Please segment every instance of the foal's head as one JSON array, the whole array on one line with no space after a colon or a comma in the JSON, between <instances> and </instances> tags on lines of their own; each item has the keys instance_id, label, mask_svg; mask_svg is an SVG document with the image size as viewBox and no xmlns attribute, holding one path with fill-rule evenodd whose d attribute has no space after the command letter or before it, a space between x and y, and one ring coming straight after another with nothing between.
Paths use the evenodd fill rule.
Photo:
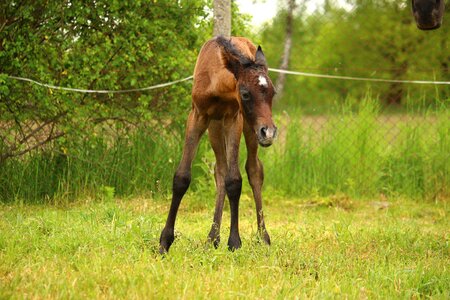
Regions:
<instances>
[{"instance_id":1,"label":"foal's head","mask_svg":"<svg viewBox=\"0 0 450 300\"><path fill-rule=\"evenodd\" d=\"M416 21L417 27L422 30L430 30L439 28L441 25L444 12L444 0L412 0L412 8L414 17Z\"/></svg>"},{"instance_id":2,"label":"foal's head","mask_svg":"<svg viewBox=\"0 0 450 300\"><path fill-rule=\"evenodd\" d=\"M277 129L272 120L272 102L275 92L271 79L267 76L268 66L264 54L260 46L255 53L255 60L252 60L241 53L231 44L230 40L218 36L218 42L223 48L223 56L226 62L226 66L229 71L233 73L237 81L237 92L246 122L252 127L257 137L259 144L264 147L271 146L277 134Z\"/></svg>"}]
</instances>

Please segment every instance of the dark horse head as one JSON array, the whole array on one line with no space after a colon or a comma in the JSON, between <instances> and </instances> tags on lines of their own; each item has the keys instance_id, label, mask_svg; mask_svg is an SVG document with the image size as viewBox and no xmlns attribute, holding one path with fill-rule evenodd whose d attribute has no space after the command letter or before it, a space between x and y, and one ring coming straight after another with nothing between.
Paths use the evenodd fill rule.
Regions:
<instances>
[{"instance_id":1,"label":"dark horse head","mask_svg":"<svg viewBox=\"0 0 450 300\"><path fill-rule=\"evenodd\" d=\"M412 0L412 8L414 17L418 28L422 30L431 30L439 28L441 25L444 12L444 0Z\"/></svg>"},{"instance_id":2,"label":"dark horse head","mask_svg":"<svg viewBox=\"0 0 450 300\"><path fill-rule=\"evenodd\" d=\"M259 46L254 54L255 56L254 60L242 54L229 40L218 36L217 41L222 47L227 69L234 75L237 82L236 87L237 98L239 99L245 120L255 133L259 144L264 147L271 146L277 134L277 129L272 119L272 102L275 92L272 82L268 75L268 68L265 56L262 50Z\"/></svg>"}]
</instances>

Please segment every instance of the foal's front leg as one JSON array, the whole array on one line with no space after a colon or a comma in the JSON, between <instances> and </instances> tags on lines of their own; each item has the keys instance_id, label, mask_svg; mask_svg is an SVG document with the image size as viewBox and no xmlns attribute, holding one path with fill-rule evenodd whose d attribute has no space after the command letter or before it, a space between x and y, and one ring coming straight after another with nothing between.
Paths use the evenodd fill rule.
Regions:
<instances>
[{"instance_id":1,"label":"foal's front leg","mask_svg":"<svg viewBox=\"0 0 450 300\"><path fill-rule=\"evenodd\" d=\"M244 133L247 149L247 155L246 170L250 185L252 189L255 202L257 218L257 222L258 232L261 237L267 245L270 245L270 237L266 230L262 206L262 192L261 192L264 179L264 175L263 166L257 155L258 146L258 142L254 133L246 121L244 127Z\"/></svg>"},{"instance_id":2,"label":"foal's front leg","mask_svg":"<svg viewBox=\"0 0 450 300\"><path fill-rule=\"evenodd\" d=\"M174 240L174 226L179 206L182 199L190 184L191 178L191 172L192 162L195 156L200 139L208 126L208 119L200 114L195 109L190 112L186 126L185 141L183 152L182 159L175 173L173 180L173 189L172 200L167 220L160 237L160 247L159 252L162 254L168 251Z\"/></svg>"},{"instance_id":3,"label":"foal's front leg","mask_svg":"<svg viewBox=\"0 0 450 300\"><path fill-rule=\"evenodd\" d=\"M225 179L227 171L226 145L223 124L221 120L212 120L208 128L210 142L216 158L215 172L216 194L216 202L213 222L208 237L208 241L213 243L214 247L218 248L220 241L220 230L222 219L224 200L226 192L225 185Z\"/></svg>"}]
</instances>

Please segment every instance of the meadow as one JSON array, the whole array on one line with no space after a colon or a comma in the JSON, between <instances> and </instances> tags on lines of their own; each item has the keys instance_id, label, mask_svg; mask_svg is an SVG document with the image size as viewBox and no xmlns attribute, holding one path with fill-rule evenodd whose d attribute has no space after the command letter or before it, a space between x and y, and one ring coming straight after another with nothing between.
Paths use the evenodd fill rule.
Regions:
<instances>
[{"instance_id":1,"label":"meadow","mask_svg":"<svg viewBox=\"0 0 450 300\"><path fill-rule=\"evenodd\" d=\"M264 193L269 204L265 207L268 230L272 238L272 244L269 248L257 240L254 205L249 193L244 193L241 202L240 225L243 248L233 252L228 251L224 242L216 249L206 243L213 210L212 199L198 199L199 195L191 192L182 204L176 230L177 239L167 256L158 255L158 237L165 220L169 199L153 200L146 198L120 199L84 199L72 204L60 206L4 204L0 206L0 299L54 298L201 299L290 299L298 298L403 299L448 299L450 295L449 208L447 202L427 203L402 198L361 201L344 196L300 198L286 198ZM226 240L229 228L229 211L226 205L222 238Z\"/></svg>"}]
</instances>

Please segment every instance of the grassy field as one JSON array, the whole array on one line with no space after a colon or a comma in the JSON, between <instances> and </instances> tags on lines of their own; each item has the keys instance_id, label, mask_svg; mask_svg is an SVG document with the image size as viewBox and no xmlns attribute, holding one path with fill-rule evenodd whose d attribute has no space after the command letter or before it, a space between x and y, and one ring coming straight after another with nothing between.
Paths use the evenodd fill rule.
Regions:
<instances>
[{"instance_id":1,"label":"grassy field","mask_svg":"<svg viewBox=\"0 0 450 300\"><path fill-rule=\"evenodd\" d=\"M152 200L141 198L122 200L110 198L80 201L64 206L5 204L0 206L0 299L11 298L132 298L169 299L246 299L339 298L362 299L423 298L450 299L449 212L448 202L430 202L407 200L403 198L356 200L341 196L300 199L266 195L266 220L273 244L270 248L257 242L254 206L247 191L241 199L240 225L243 248L233 253L228 251L224 242L217 250L205 245L213 210L213 199L190 193L182 204L176 229L178 237L167 256L163 257L157 254L159 233L164 223L169 203L168 199ZM222 241L228 238L229 212L225 210Z\"/></svg>"}]
</instances>

